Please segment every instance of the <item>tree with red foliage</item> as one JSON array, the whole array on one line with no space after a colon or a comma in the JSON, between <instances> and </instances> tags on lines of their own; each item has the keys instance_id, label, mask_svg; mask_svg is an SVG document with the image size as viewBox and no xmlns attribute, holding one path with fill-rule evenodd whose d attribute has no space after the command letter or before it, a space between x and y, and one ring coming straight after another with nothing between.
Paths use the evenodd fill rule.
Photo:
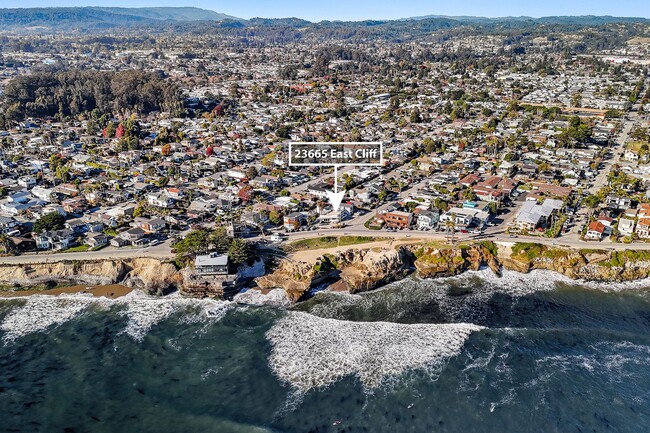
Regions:
<instances>
[{"instance_id":1,"label":"tree with red foliage","mask_svg":"<svg viewBox=\"0 0 650 433\"><path fill-rule=\"evenodd\" d=\"M117 128L115 133L115 137L120 138L124 136L125 132L125 128L123 124L121 123L120 123Z\"/></svg>"},{"instance_id":2,"label":"tree with red foliage","mask_svg":"<svg viewBox=\"0 0 650 433\"><path fill-rule=\"evenodd\" d=\"M252 199L253 193L253 188L247 185L240 189L238 193L238 197L244 202L248 202Z\"/></svg>"}]
</instances>

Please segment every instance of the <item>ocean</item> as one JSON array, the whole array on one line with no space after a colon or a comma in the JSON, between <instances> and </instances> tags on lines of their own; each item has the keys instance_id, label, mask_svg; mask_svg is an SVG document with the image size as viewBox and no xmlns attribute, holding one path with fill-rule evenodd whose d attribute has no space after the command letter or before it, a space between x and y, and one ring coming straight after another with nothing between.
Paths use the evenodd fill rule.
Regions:
<instances>
[{"instance_id":1,"label":"ocean","mask_svg":"<svg viewBox=\"0 0 650 433\"><path fill-rule=\"evenodd\" d=\"M80 295L36 296L0 300L0 432L246 432L483 432L642 432L650 430L650 281L622 284L573 282L548 271L524 275L507 271L501 279L485 270L456 277L432 280L410 278L362 295L322 292L288 310L266 306L247 306L225 301L184 299L176 295L153 299L136 292L115 300Z\"/></svg>"}]
</instances>

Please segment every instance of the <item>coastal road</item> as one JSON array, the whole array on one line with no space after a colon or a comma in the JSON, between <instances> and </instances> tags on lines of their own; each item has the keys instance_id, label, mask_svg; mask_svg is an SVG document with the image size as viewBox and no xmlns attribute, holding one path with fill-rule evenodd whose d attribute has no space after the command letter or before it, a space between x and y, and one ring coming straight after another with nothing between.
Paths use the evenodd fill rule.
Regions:
<instances>
[{"instance_id":1,"label":"coastal road","mask_svg":"<svg viewBox=\"0 0 650 433\"><path fill-rule=\"evenodd\" d=\"M135 249L131 248L122 248L120 249L108 247L99 251L48 253L29 254L16 256L0 257L0 265L7 264L32 264L54 262L69 260L100 260L141 258L150 258L165 259L174 257L169 246L169 241L155 246Z\"/></svg>"},{"instance_id":2,"label":"coastal road","mask_svg":"<svg viewBox=\"0 0 650 433\"><path fill-rule=\"evenodd\" d=\"M157 246L137 249L119 249L72 253L36 254L4 257L0 258L0 265L50 263L68 260L99 260L145 258L170 259L174 257L168 244L163 244ZM519 235L514 238L503 233L485 234L481 235L456 233L456 242L487 240L502 243L533 242L551 246L572 248L576 249L585 248L609 250L650 250L650 245L643 243L634 243L630 244L590 241L584 241L577 239L558 238L554 239ZM393 232L372 230L362 227L347 227L343 229L323 229L315 231L287 233L287 241L293 241L317 238L325 236L363 236L384 238L405 241L436 241L445 242L447 238L443 232L426 232L414 230L408 230ZM362 247L363 243L357 246Z\"/></svg>"}]
</instances>

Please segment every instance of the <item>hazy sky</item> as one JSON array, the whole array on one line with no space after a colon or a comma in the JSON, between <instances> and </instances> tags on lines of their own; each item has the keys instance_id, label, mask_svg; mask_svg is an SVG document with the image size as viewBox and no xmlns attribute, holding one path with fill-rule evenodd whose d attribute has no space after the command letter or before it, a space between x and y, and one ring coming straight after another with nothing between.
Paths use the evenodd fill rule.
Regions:
<instances>
[{"instance_id":1,"label":"hazy sky","mask_svg":"<svg viewBox=\"0 0 650 433\"><path fill-rule=\"evenodd\" d=\"M155 6L193 6L213 10L242 18L261 17L300 17L311 21L334 20L391 19L425 15L468 15L494 17L526 15L536 17L554 15L608 15L619 16L650 17L650 0L470 0L238 0L220 1L198 0L0 0L0 7L88 6L109 6L132 7Z\"/></svg>"}]
</instances>

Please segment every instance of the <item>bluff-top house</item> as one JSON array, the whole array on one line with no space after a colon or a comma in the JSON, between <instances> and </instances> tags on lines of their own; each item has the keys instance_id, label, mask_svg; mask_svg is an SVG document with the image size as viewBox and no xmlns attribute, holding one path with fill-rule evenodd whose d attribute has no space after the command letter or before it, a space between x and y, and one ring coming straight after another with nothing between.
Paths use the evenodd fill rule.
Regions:
<instances>
[{"instance_id":1,"label":"bluff-top house","mask_svg":"<svg viewBox=\"0 0 650 433\"><path fill-rule=\"evenodd\" d=\"M219 254L214 252L207 255L200 255L195 258L195 271L201 275L224 275L228 273L228 264L229 258L227 254Z\"/></svg>"}]
</instances>

